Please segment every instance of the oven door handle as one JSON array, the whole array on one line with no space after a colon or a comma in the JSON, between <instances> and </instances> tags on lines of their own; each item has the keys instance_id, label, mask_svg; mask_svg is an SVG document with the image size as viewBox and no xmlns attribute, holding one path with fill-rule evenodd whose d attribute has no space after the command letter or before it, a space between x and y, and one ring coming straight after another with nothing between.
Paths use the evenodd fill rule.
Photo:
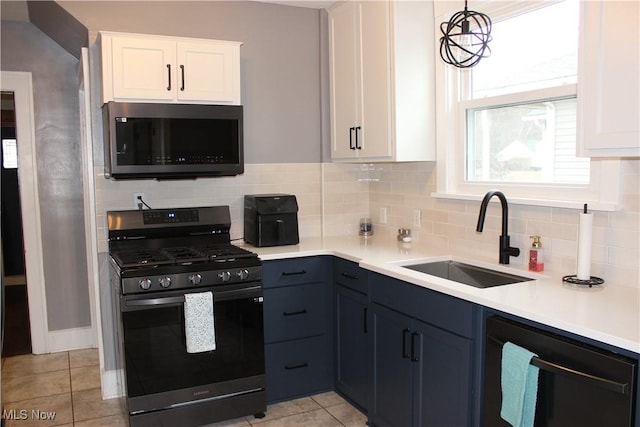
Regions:
<instances>
[{"instance_id":1,"label":"oven door handle","mask_svg":"<svg viewBox=\"0 0 640 427\"><path fill-rule=\"evenodd\" d=\"M221 286L212 290L214 297L214 303L218 301L224 301L247 298L258 298L263 296L261 283L247 286L246 284L240 285ZM177 305L185 302L184 294L175 296L154 298L132 299L124 299L122 310L126 311L153 308L164 306Z\"/></svg>"},{"instance_id":2,"label":"oven door handle","mask_svg":"<svg viewBox=\"0 0 640 427\"><path fill-rule=\"evenodd\" d=\"M213 290L214 297L214 301L221 301L237 299L250 298L257 298L263 296L262 287L262 283L258 283L250 286L244 285L229 286L228 288L220 287Z\"/></svg>"},{"instance_id":3,"label":"oven door handle","mask_svg":"<svg viewBox=\"0 0 640 427\"><path fill-rule=\"evenodd\" d=\"M168 297L155 298L132 300L124 300L124 309L134 308L139 307L162 306L167 305L174 305L184 303L185 299L183 294L182 296Z\"/></svg>"}]
</instances>

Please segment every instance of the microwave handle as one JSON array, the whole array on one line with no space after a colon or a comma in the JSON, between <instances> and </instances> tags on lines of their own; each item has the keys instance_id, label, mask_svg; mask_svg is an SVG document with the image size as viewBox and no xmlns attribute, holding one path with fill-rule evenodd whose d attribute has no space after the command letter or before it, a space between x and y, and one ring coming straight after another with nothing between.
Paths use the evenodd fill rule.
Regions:
<instances>
[{"instance_id":1,"label":"microwave handle","mask_svg":"<svg viewBox=\"0 0 640 427\"><path fill-rule=\"evenodd\" d=\"M284 221L281 219L277 219L279 220L276 220L278 236L279 242L283 242L285 239L285 230Z\"/></svg>"}]
</instances>

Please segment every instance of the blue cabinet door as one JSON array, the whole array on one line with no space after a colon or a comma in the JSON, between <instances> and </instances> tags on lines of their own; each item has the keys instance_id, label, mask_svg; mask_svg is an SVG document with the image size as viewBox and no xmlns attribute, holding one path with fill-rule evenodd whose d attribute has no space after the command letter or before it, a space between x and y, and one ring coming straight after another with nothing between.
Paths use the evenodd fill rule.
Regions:
<instances>
[{"instance_id":1,"label":"blue cabinet door","mask_svg":"<svg viewBox=\"0 0 640 427\"><path fill-rule=\"evenodd\" d=\"M373 387L369 412L369 418L372 424L377 427L400 427L411 426L413 418L412 413L413 400L412 395L412 378L414 374L414 364L411 360L411 337L412 319L401 314L373 303L371 307L372 314L373 362Z\"/></svg>"},{"instance_id":2,"label":"blue cabinet door","mask_svg":"<svg viewBox=\"0 0 640 427\"><path fill-rule=\"evenodd\" d=\"M452 426L461 427L468 426L470 422L470 413L469 409L470 397L473 391L471 373L473 347L471 339L464 338L419 321L414 321L412 329L412 345L420 350L414 350L414 361L418 364L415 378L413 395L414 399L414 426L430 426L439 427Z\"/></svg>"},{"instance_id":3,"label":"blue cabinet door","mask_svg":"<svg viewBox=\"0 0 640 427\"><path fill-rule=\"evenodd\" d=\"M335 316L336 320L335 327L335 388L363 410L367 410L368 397L370 386L370 358L371 352L369 342L369 331L367 315L367 296L353 291L343 286L337 285L335 289Z\"/></svg>"},{"instance_id":4,"label":"blue cabinet door","mask_svg":"<svg viewBox=\"0 0 640 427\"><path fill-rule=\"evenodd\" d=\"M373 385L369 415L373 425L377 427L466 427L471 425L473 413L471 403L476 401L477 395L474 384L475 342L474 322L478 316L477 307L468 302L384 276L372 274L370 282L373 340Z\"/></svg>"}]
</instances>

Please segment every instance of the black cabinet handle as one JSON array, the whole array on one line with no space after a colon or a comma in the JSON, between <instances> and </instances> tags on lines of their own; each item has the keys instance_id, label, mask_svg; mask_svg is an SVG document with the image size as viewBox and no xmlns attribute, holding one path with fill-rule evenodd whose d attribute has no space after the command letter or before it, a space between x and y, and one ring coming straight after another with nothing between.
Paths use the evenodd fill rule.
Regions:
<instances>
[{"instance_id":1,"label":"black cabinet handle","mask_svg":"<svg viewBox=\"0 0 640 427\"><path fill-rule=\"evenodd\" d=\"M180 90L183 91L184 91L185 87L185 76L184 65L180 65L181 73L181 85Z\"/></svg>"},{"instance_id":2,"label":"black cabinet handle","mask_svg":"<svg viewBox=\"0 0 640 427\"><path fill-rule=\"evenodd\" d=\"M416 338L420 338L420 333L416 332L413 332L411 338L411 361L416 362L420 361L419 360L419 349L418 347L418 352L416 352L417 347L416 344Z\"/></svg>"},{"instance_id":3,"label":"black cabinet handle","mask_svg":"<svg viewBox=\"0 0 640 427\"><path fill-rule=\"evenodd\" d=\"M368 332L367 321L367 317L368 309L366 306L363 310L363 322L364 328L363 326L363 331L366 335Z\"/></svg>"},{"instance_id":4,"label":"black cabinet handle","mask_svg":"<svg viewBox=\"0 0 640 427\"><path fill-rule=\"evenodd\" d=\"M410 331L411 330L407 328L402 331L402 358L409 358L410 356L407 350L407 335Z\"/></svg>"},{"instance_id":5,"label":"black cabinet handle","mask_svg":"<svg viewBox=\"0 0 640 427\"><path fill-rule=\"evenodd\" d=\"M343 272L342 271L341 276L352 280L358 280L359 278L359 276L350 274L351 273Z\"/></svg>"},{"instance_id":6,"label":"black cabinet handle","mask_svg":"<svg viewBox=\"0 0 640 427\"><path fill-rule=\"evenodd\" d=\"M299 270L301 271L287 272L282 272L282 276L287 276L302 275L306 274L306 270Z\"/></svg>"},{"instance_id":7,"label":"black cabinet handle","mask_svg":"<svg viewBox=\"0 0 640 427\"><path fill-rule=\"evenodd\" d=\"M308 363L304 362L304 363L296 365L286 365L284 366L285 370L291 370L304 368L308 367Z\"/></svg>"},{"instance_id":8,"label":"black cabinet handle","mask_svg":"<svg viewBox=\"0 0 640 427\"><path fill-rule=\"evenodd\" d=\"M283 312L282 315L285 316L292 316L306 314L307 312L306 308L301 310L293 312Z\"/></svg>"},{"instance_id":9,"label":"black cabinet handle","mask_svg":"<svg viewBox=\"0 0 640 427\"><path fill-rule=\"evenodd\" d=\"M171 89L171 65L169 64L167 64L168 76L168 82L167 91L170 91Z\"/></svg>"},{"instance_id":10,"label":"black cabinet handle","mask_svg":"<svg viewBox=\"0 0 640 427\"><path fill-rule=\"evenodd\" d=\"M355 128L355 148L359 150L363 149L361 148L363 147L359 144L358 135L361 128L362 127L358 126L356 127Z\"/></svg>"},{"instance_id":11,"label":"black cabinet handle","mask_svg":"<svg viewBox=\"0 0 640 427\"><path fill-rule=\"evenodd\" d=\"M355 150L355 148L353 144L353 133L355 130L355 128L354 127L350 127L349 130L349 147L351 150Z\"/></svg>"}]
</instances>

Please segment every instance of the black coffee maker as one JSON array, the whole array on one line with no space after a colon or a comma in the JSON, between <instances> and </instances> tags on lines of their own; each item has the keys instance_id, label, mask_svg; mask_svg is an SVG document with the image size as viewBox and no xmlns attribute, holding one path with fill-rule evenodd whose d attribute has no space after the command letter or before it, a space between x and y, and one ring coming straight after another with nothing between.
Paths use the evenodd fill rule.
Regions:
<instances>
[{"instance_id":1,"label":"black coffee maker","mask_svg":"<svg viewBox=\"0 0 640 427\"><path fill-rule=\"evenodd\" d=\"M291 245L299 243L298 220L297 214L298 207L295 195L279 194L265 194L261 195L245 195L244 202L244 240L257 247Z\"/></svg>"}]
</instances>

